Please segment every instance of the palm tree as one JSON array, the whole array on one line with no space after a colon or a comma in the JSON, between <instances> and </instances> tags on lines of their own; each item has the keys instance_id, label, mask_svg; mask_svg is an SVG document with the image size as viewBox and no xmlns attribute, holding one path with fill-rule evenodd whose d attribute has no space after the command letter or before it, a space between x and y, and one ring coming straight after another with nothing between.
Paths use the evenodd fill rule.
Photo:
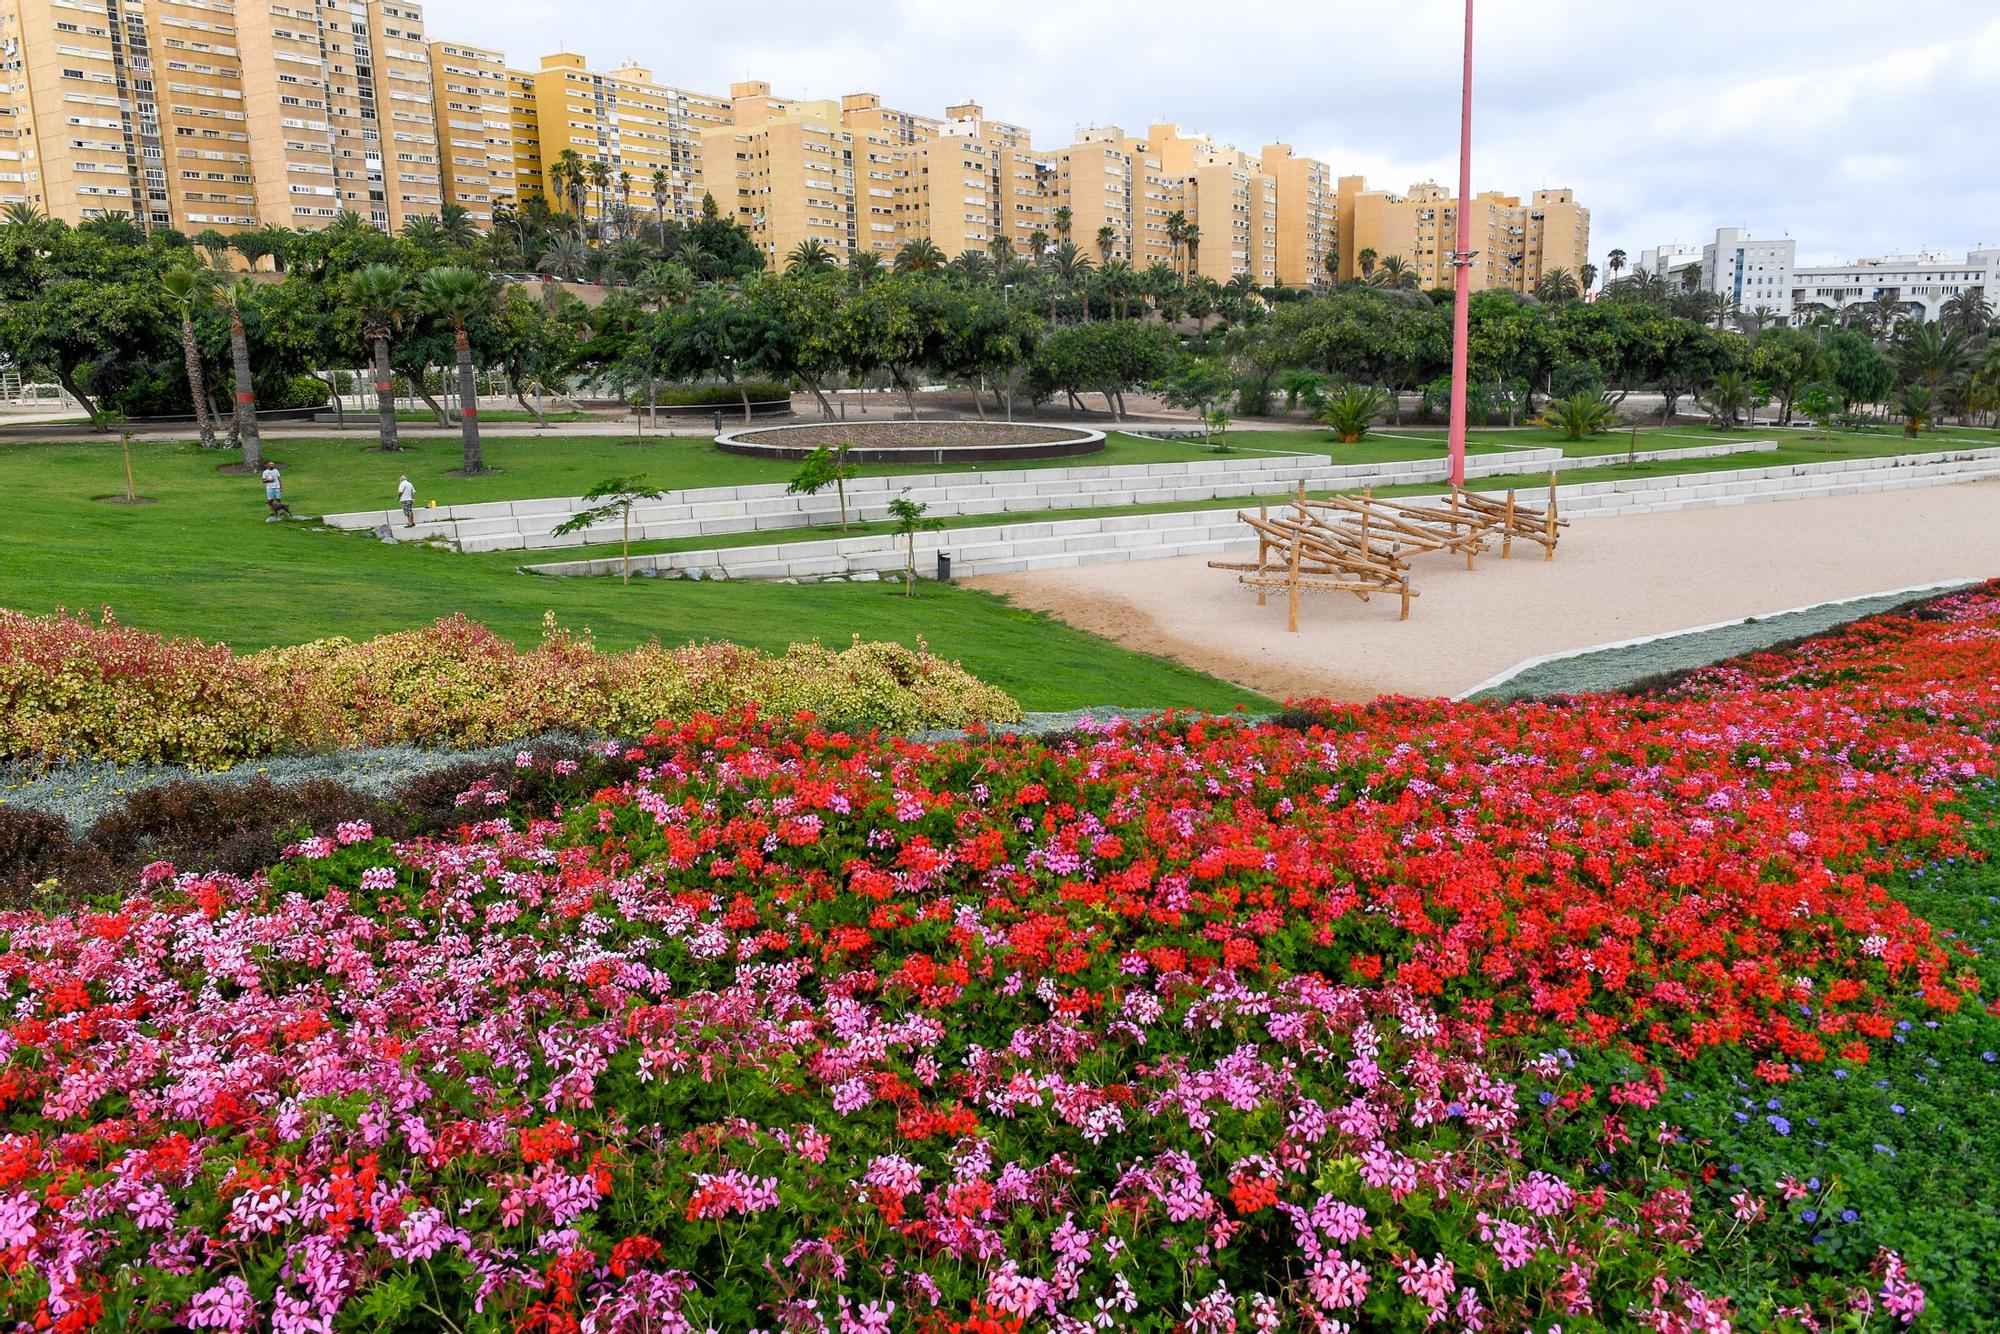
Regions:
<instances>
[{"instance_id":1,"label":"palm tree","mask_svg":"<svg viewBox=\"0 0 2000 1334\"><path fill-rule=\"evenodd\" d=\"M437 220L443 240L449 245L462 251L471 249L478 241L478 232L469 211L459 204L447 202L441 206Z\"/></svg>"},{"instance_id":2,"label":"palm tree","mask_svg":"<svg viewBox=\"0 0 2000 1334\"><path fill-rule=\"evenodd\" d=\"M1367 281L1371 286L1392 290L1417 290L1420 283L1419 274L1400 256L1392 255L1377 264L1371 263L1372 273ZM1574 296L1574 280L1563 271L1557 270L1547 276L1558 276L1569 281L1570 295Z\"/></svg>"},{"instance_id":3,"label":"palm tree","mask_svg":"<svg viewBox=\"0 0 2000 1334\"><path fill-rule=\"evenodd\" d=\"M185 268L174 268L163 272L160 280L163 293L178 315L185 369L202 447L213 450L217 444L213 422L210 415L204 373L193 321L194 310L214 299L213 277L206 272Z\"/></svg>"},{"instance_id":4,"label":"palm tree","mask_svg":"<svg viewBox=\"0 0 2000 1334\"><path fill-rule=\"evenodd\" d=\"M601 160L593 159L587 164L586 173L589 184L597 190L599 213L596 238L601 242L606 238L606 226L610 213L610 189L612 174L609 165Z\"/></svg>"},{"instance_id":5,"label":"palm tree","mask_svg":"<svg viewBox=\"0 0 2000 1334\"><path fill-rule=\"evenodd\" d=\"M1904 375L1909 380L1923 384L1935 393L1971 370L1975 359L1973 340L1961 328L1945 326L1941 321L1920 325L1911 330L1901 346L1899 358Z\"/></svg>"},{"instance_id":6,"label":"palm tree","mask_svg":"<svg viewBox=\"0 0 2000 1334\"><path fill-rule=\"evenodd\" d=\"M556 278L568 281L578 280L587 270L591 260L590 247L580 232L569 232L551 237L538 262L539 270Z\"/></svg>"},{"instance_id":7,"label":"palm tree","mask_svg":"<svg viewBox=\"0 0 2000 1334\"><path fill-rule=\"evenodd\" d=\"M1057 283L1050 292L1050 322L1054 323L1057 297L1061 292L1080 293L1088 281L1093 268L1092 261L1072 244L1065 241L1059 245L1051 257L1051 268ZM1087 301L1084 307L1084 320L1088 323L1089 311Z\"/></svg>"},{"instance_id":8,"label":"palm tree","mask_svg":"<svg viewBox=\"0 0 2000 1334\"><path fill-rule=\"evenodd\" d=\"M1037 267L1041 264L1046 255L1048 247L1048 233L1042 229L1036 228L1029 233L1028 242L1031 260Z\"/></svg>"},{"instance_id":9,"label":"palm tree","mask_svg":"<svg viewBox=\"0 0 2000 1334\"><path fill-rule=\"evenodd\" d=\"M1582 292L1587 293L1596 285L1599 271L1595 265L1585 262L1578 270L1579 285Z\"/></svg>"},{"instance_id":10,"label":"palm tree","mask_svg":"<svg viewBox=\"0 0 2000 1334\"><path fill-rule=\"evenodd\" d=\"M1555 267L1544 272L1536 286L1535 293L1542 301L1552 304L1561 304L1578 299L1580 294L1578 280L1569 271L1561 267ZM1394 256L1382 266L1382 272L1387 272L1389 264L1400 263Z\"/></svg>"},{"instance_id":11,"label":"palm tree","mask_svg":"<svg viewBox=\"0 0 2000 1334\"><path fill-rule=\"evenodd\" d=\"M419 281L419 298L426 311L453 326L459 375L463 470L467 476L485 472L477 416L477 386L467 330L469 322L492 308L493 292L486 276L463 267L444 267L426 271Z\"/></svg>"},{"instance_id":12,"label":"palm tree","mask_svg":"<svg viewBox=\"0 0 2000 1334\"><path fill-rule=\"evenodd\" d=\"M1969 335L1976 336L1984 333L1993 325L1993 309L1981 286L1972 286L1949 298L1941 307L1940 314L1942 320Z\"/></svg>"},{"instance_id":13,"label":"palm tree","mask_svg":"<svg viewBox=\"0 0 2000 1334\"><path fill-rule=\"evenodd\" d=\"M623 278L628 282L653 262L653 251L640 238L625 236L598 252L603 274L613 278Z\"/></svg>"},{"instance_id":14,"label":"palm tree","mask_svg":"<svg viewBox=\"0 0 2000 1334\"><path fill-rule=\"evenodd\" d=\"M618 201L616 215L620 222L619 231L621 239L624 235L624 219L630 214L630 194L632 179L630 171L622 169L617 173Z\"/></svg>"},{"instance_id":15,"label":"palm tree","mask_svg":"<svg viewBox=\"0 0 2000 1334\"><path fill-rule=\"evenodd\" d=\"M988 243L987 252L993 270L996 274L1005 269L1015 261L1016 254L1012 240L1002 233L993 237Z\"/></svg>"},{"instance_id":16,"label":"palm tree","mask_svg":"<svg viewBox=\"0 0 2000 1334\"><path fill-rule=\"evenodd\" d=\"M567 202L571 215L580 229L583 224L583 186L587 173L581 156L574 148L566 148L559 154L556 162L550 170L557 197Z\"/></svg>"},{"instance_id":17,"label":"palm tree","mask_svg":"<svg viewBox=\"0 0 2000 1334\"><path fill-rule=\"evenodd\" d=\"M984 251L977 249L968 249L962 252L947 265L947 271L959 276L975 284L984 283L991 275L991 265Z\"/></svg>"},{"instance_id":18,"label":"palm tree","mask_svg":"<svg viewBox=\"0 0 2000 1334\"><path fill-rule=\"evenodd\" d=\"M798 243L788 255L786 272L792 275L809 274L833 270L838 266L837 258L831 250L818 240L809 239Z\"/></svg>"},{"instance_id":19,"label":"palm tree","mask_svg":"<svg viewBox=\"0 0 2000 1334\"><path fill-rule=\"evenodd\" d=\"M404 271L390 264L371 264L355 272L347 283L347 295L361 321L364 337L369 340L374 361L380 449L393 452L400 449L395 411L394 377L390 357L389 339L409 307L410 295Z\"/></svg>"},{"instance_id":20,"label":"palm tree","mask_svg":"<svg viewBox=\"0 0 2000 1334\"><path fill-rule=\"evenodd\" d=\"M1377 251L1371 247L1364 247L1357 253L1357 262L1361 278L1365 282L1371 280L1378 258Z\"/></svg>"},{"instance_id":21,"label":"palm tree","mask_svg":"<svg viewBox=\"0 0 2000 1334\"><path fill-rule=\"evenodd\" d=\"M1754 337L1779 319L1778 312L1770 306L1760 303L1746 313L1738 313L1737 320L1738 328L1748 336Z\"/></svg>"},{"instance_id":22,"label":"palm tree","mask_svg":"<svg viewBox=\"0 0 2000 1334\"><path fill-rule=\"evenodd\" d=\"M666 224L665 211L671 177L665 167L659 167L654 170L651 177L656 230L660 237L664 237Z\"/></svg>"},{"instance_id":23,"label":"palm tree","mask_svg":"<svg viewBox=\"0 0 2000 1334\"><path fill-rule=\"evenodd\" d=\"M1873 327L1879 340L1886 341L1892 336L1904 309L1904 303L1892 293L1883 292L1861 306L1865 318Z\"/></svg>"},{"instance_id":24,"label":"palm tree","mask_svg":"<svg viewBox=\"0 0 2000 1334\"><path fill-rule=\"evenodd\" d=\"M31 231L38 230L45 219L34 204L16 201L0 209L0 225Z\"/></svg>"},{"instance_id":25,"label":"palm tree","mask_svg":"<svg viewBox=\"0 0 2000 1334\"><path fill-rule=\"evenodd\" d=\"M1073 211L1069 206L1065 205L1055 209L1052 216L1053 225L1060 244L1068 242L1073 221Z\"/></svg>"},{"instance_id":26,"label":"palm tree","mask_svg":"<svg viewBox=\"0 0 2000 1334\"><path fill-rule=\"evenodd\" d=\"M1126 260L1116 259L1105 263L1100 273L1100 286L1108 300L1113 304L1118 318L1123 319L1127 316L1129 299L1138 289L1138 274Z\"/></svg>"},{"instance_id":27,"label":"palm tree","mask_svg":"<svg viewBox=\"0 0 2000 1334\"><path fill-rule=\"evenodd\" d=\"M1115 228L1108 224L1099 228L1096 234L1096 241L1099 253L1099 265L1106 265L1111 261L1111 253L1117 239L1117 233Z\"/></svg>"},{"instance_id":28,"label":"palm tree","mask_svg":"<svg viewBox=\"0 0 2000 1334\"><path fill-rule=\"evenodd\" d=\"M1169 213L1165 225L1171 261L1174 268L1179 272L1181 257L1185 246L1188 220L1185 210L1177 209Z\"/></svg>"},{"instance_id":29,"label":"palm tree","mask_svg":"<svg viewBox=\"0 0 2000 1334\"><path fill-rule=\"evenodd\" d=\"M1699 401L1710 410L1717 426L1723 429L1735 429L1739 413L1751 406L1754 395L1753 387L1748 377L1735 370L1720 374Z\"/></svg>"},{"instance_id":30,"label":"palm tree","mask_svg":"<svg viewBox=\"0 0 2000 1334\"><path fill-rule=\"evenodd\" d=\"M258 286L246 276L237 280L227 291L224 300L229 316L233 374L236 398L235 421L242 452L242 466L254 471L262 465L261 439L258 428L256 401L245 327L242 318L243 311L254 309Z\"/></svg>"},{"instance_id":31,"label":"palm tree","mask_svg":"<svg viewBox=\"0 0 2000 1334\"><path fill-rule=\"evenodd\" d=\"M439 219L435 216L426 214L408 217L399 231L400 238L415 247L432 251L442 250L445 242L444 232Z\"/></svg>"},{"instance_id":32,"label":"palm tree","mask_svg":"<svg viewBox=\"0 0 2000 1334\"><path fill-rule=\"evenodd\" d=\"M863 288L880 276L883 268L880 254L872 250L858 250L850 253L847 268L849 278L856 288Z\"/></svg>"},{"instance_id":33,"label":"palm tree","mask_svg":"<svg viewBox=\"0 0 2000 1334\"><path fill-rule=\"evenodd\" d=\"M1611 282L1616 282L1620 274L1627 264L1627 253L1621 249L1612 249L1606 257L1606 267L1611 276Z\"/></svg>"},{"instance_id":34,"label":"palm tree","mask_svg":"<svg viewBox=\"0 0 2000 1334\"><path fill-rule=\"evenodd\" d=\"M944 252L927 237L920 237L905 243L897 252L894 261L894 270L899 273L932 273L944 267L947 262Z\"/></svg>"}]
</instances>

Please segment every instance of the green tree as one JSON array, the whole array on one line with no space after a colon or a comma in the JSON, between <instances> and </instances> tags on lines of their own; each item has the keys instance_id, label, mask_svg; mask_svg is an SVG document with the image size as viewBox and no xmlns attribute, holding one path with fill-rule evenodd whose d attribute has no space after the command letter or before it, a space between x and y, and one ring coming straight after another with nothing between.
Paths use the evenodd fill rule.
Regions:
<instances>
[{"instance_id":1,"label":"green tree","mask_svg":"<svg viewBox=\"0 0 2000 1334\"><path fill-rule=\"evenodd\" d=\"M1923 429L1932 423L1937 407L1938 396L1931 386L1921 381L1912 381L1901 388L1895 401L1896 412L1904 419L1904 434L1912 439L1918 437Z\"/></svg>"},{"instance_id":2,"label":"green tree","mask_svg":"<svg viewBox=\"0 0 2000 1334\"><path fill-rule=\"evenodd\" d=\"M1195 411L1204 424L1204 442L1213 447L1213 432L1209 425L1210 415L1235 387L1236 378L1226 366L1212 359L1184 353L1176 361L1168 376L1156 385L1161 400L1169 406Z\"/></svg>"},{"instance_id":3,"label":"green tree","mask_svg":"<svg viewBox=\"0 0 2000 1334\"><path fill-rule=\"evenodd\" d=\"M1844 408L1852 412L1857 405L1882 403L1894 388L1898 371L1893 360L1862 332L1852 327L1834 330L1826 336L1823 347L1831 363L1830 380L1842 396Z\"/></svg>"},{"instance_id":4,"label":"green tree","mask_svg":"<svg viewBox=\"0 0 2000 1334\"><path fill-rule=\"evenodd\" d=\"M1731 370L1717 375L1700 401L1711 413L1714 425L1720 430L1732 430L1739 424L1738 417L1746 411L1753 410L1763 400L1756 384L1747 373Z\"/></svg>"},{"instance_id":5,"label":"green tree","mask_svg":"<svg viewBox=\"0 0 2000 1334\"><path fill-rule=\"evenodd\" d=\"M797 244L787 257L786 273L790 275L807 274L835 270L838 266L837 259L831 250L817 240L808 239Z\"/></svg>"},{"instance_id":6,"label":"green tree","mask_svg":"<svg viewBox=\"0 0 2000 1334\"><path fill-rule=\"evenodd\" d=\"M477 383L468 330L471 321L491 313L495 292L486 276L461 266L431 269L422 275L418 285L419 299L427 311L452 328L458 370L463 474L470 476L485 472L479 427Z\"/></svg>"},{"instance_id":7,"label":"green tree","mask_svg":"<svg viewBox=\"0 0 2000 1334\"><path fill-rule=\"evenodd\" d=\"M904 538L906 549L905 594L913 596L916 582L914 544L915 536L919 531L935 531L944 527L940 519L926 517L928 505L900 496L888 502L888 510L897 534Z\"/></svg>"},{"instance_id":8,"label":"green tree","mask_svg":"<svg viewBox=\"0 0 2000 1334\"><path fill-rule=\"evenodd\" d=\"M850 446L844 443L833 447L820 445L807 455L787 487L787 494L816 495L828 485L834 486L837 494L841 531L848 529L848 510L845 495L845 483L858 475L858 467L849 461Z\"/></svg>"},{"instance_id":9,"label":"green tree","mask_svg":"<svg viewBox=\"0 0 2000 1334\"><path fill-rule=\"evenodd\" d=\"M556 536L566 536L617 517L621 523L621 582L629 584L631 571L630 538L632 511L639 503L663 500L665 492L647 485L644 475L608 479L598 483L582 497L589 505L555 527L552 531Z\"/></svg>"},{"instance_id":10,"label":"green tree","mask_svg":"<svg viewBox=\"0 0 2000 1334\"><path fill-rule=\"evenodd\" d=\"M261 467L262 457L256 398L244 315L256 308L258 288L247 275L228 287L223 299L228 319L236 404L235 419L243 467L252 471Z\"/></svg>"},{"instance_id":11,"label":"green tree","mask_svg":"<svg viewBox=\"0 0 2000 1334\"><path fill-rule=\"evenodd\" d=\"M1822 378L1830 369L1830 359L1819 339L1808 332L1777 324L1762 331L1751 345L1748 365L1751 374L1768 387L1780 406L1781 424L1789 425L1797 396L1806 385Z\"/></svg>"}]
</instances>

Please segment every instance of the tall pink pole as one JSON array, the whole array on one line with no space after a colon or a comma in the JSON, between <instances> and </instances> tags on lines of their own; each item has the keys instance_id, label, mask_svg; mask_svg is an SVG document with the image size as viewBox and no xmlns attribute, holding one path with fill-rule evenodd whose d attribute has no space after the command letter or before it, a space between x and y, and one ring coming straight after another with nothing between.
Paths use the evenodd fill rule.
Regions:
<instances>
[{"instance_id":1,"label":"tall pink pole","mask_svg":"<svg viewBox=\"0 0 2000 1334\"><path fill-rule=\"evenodd\" d=\"M1462 486L1465 480L1467 428L1470 269L1474 254L1471 233L1471 142L1474 0L1466 0L1462 93L1460 169L1453 262L1455 267L1452 390L1449 436L1449 481L1454 486Z\"/></svg>"}]
</instances>

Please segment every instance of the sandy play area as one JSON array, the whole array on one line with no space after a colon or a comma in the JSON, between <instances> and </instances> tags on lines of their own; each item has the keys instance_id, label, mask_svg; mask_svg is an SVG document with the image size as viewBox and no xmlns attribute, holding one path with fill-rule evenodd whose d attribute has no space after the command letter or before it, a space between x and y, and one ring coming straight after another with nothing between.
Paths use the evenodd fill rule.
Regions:
<instances>
[{"instance_id":1,"label":"sandy play area","mask_svg":"<svg viewBox=\"0 0 2000 1334\"><path fill-rule=\"evenodd\" d=\"M1232 573L1207 569L1206 558L1178 558L986 577L966 581L1136 649L1167 655L1275 698L1318 696L1361 701L1384 693L1456 695L1531 657L1946 580L2000 577L2000 480L1943 487L1617 518L1581 518L1567 531L1554 563L1532 546L1504 562L1490 552L1473 572L1443 553L1413 560L1413 585L1420 591L1407 622L1398 622L1396 600L1379 596L1364 604L1348 593L1312 593L1302 601L1300 634L1288 634L1282 593L1262 608Z\"/></svg>"}]
</instances>

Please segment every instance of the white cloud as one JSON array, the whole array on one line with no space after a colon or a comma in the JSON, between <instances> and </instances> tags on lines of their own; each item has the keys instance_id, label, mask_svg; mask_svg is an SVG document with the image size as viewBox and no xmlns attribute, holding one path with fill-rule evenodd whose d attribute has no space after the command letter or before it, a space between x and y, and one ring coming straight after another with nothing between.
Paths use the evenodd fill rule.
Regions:
<instances>
[{"instance_id":1,"label":"white cloud","mask_svg":"<svg viewBox=\"0 0 2000 1334\"><path fill-rule=\"evenodd\" d=\"M1702 0L1479 0L1474 188L1520 192L1567 184L1593 209L1593 250L1700 240L1720 224L1794 235L1815 258L2000 243L2000 174L1993 169L2000 21L1985 0ZM685 0L669 8L647 0L426 0L431 34L502 48L517 67L534 68L545 51L577 50L601 67L635 59L668 84L721 93L735 79L766 78L782 93L821 97L873 90L892 105L937 114L945 104L975 98L995 117L1031 125L1040 146L1062 145L1083 124L1177 122L1252 149L1279 140L1389 189L1424 179L1455 180L1462 0L1321 0L1148 0L1072 0L997 8L951 0L862 0L854 4Z\"/></svg>"}]
</instances>

